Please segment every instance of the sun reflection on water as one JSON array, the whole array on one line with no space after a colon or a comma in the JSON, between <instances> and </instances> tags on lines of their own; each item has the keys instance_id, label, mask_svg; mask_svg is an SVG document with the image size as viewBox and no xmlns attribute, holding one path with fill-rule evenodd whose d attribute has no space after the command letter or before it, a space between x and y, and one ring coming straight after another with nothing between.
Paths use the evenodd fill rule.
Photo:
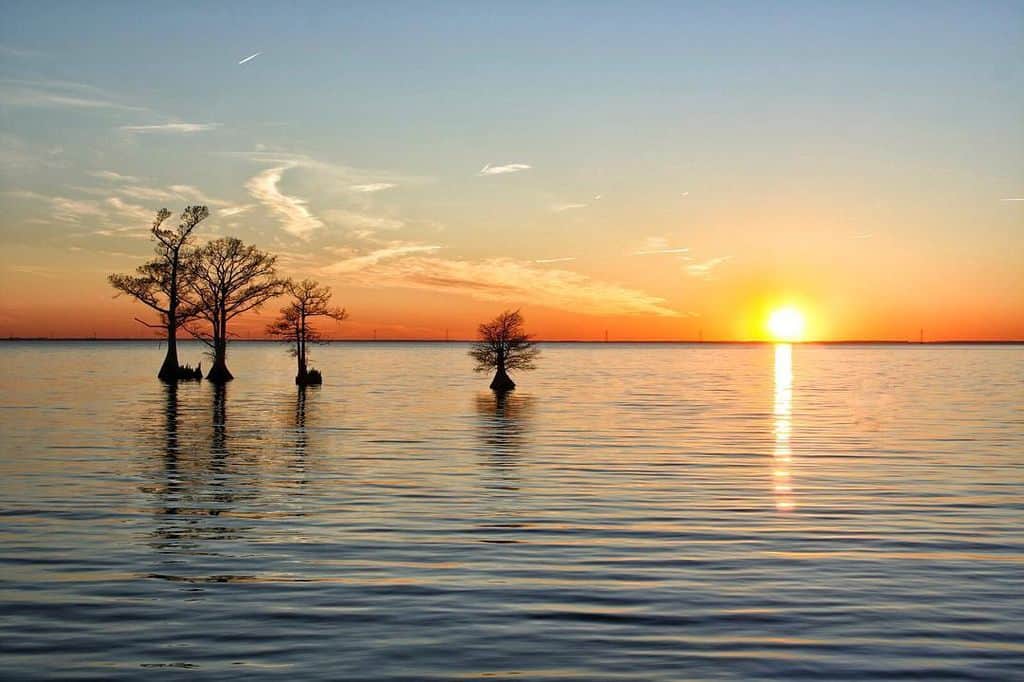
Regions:
<instances>
[{"instance_id":1,"label":"sun reflection on water","mask_svg":"<svg viewBox=\"0 0 1024 682\"><path fill-rule=\"evenodd\" d=\"M774 379L775 383L774 402L774 429L775 443L773 457L773 480L775 504L778 511L789 511L797 507L793 498L790 467L792 454L790 445L791 427L793 371L792 366L792 345L785 343L775 344Z\"/></svg>"}]
</instances>

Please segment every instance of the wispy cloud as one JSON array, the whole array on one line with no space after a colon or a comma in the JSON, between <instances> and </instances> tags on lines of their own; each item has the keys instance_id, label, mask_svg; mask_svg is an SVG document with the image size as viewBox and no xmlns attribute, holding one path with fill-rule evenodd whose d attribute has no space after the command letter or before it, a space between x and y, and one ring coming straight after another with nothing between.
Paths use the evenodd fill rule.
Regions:
<instances>
[{"instance_id":1,"label":"wispy cloud","mask_svg":"<svg viewBox=\"0 0 1024 682\"><path fill-rule=\"evenodd\" d=\"M637 256L648 255L671 254L683 254L689 252L689 248L683 247L671 248L651 250L642 250L634 252L632 255Z\"/></svg>"},{"instance_id":2,"label":"wispy cloud","mask_svg":"<svg viewBox=\"0 0 1024 682\"><path fill-rule=\"evenodd\" d=\"M350 189L356 192L365 193L373 193L393 188L397 186L395 183L385 182L378 182L376 183L370 183L350 186Z\"/></svg>"},{"instance_id":3,"label":"wispy cloud","mask_svg":"<svg viewBox=\"0 0 1024 682\"><path fill-rule=\"evenodd\" d=\"M589 205L581 203L566 203L562 204L557 204L551 207L551 210L557 212L561 212L578 209L586 208Z\"/></svg>"},{"instance_id":4,"label":"wispy cloud","mask_svg":"<svg viewBox=\"0 0 1024 682\"><path fill-rule=\"evenodd\" d=\"M322 271L327 274L354 273L385 260L413 254L435 251L443 247L437 245L398 244L372 251L364 255L354 256L324 267Z\"/></svg>"},{"instance_id":5,"label":"wispy cloud","mask_svg":"<svg viewBox=\"0 0 1024 682\"><path fill-rule=\"evenodd\" d=\"M121 174L113 171L104 170L102 171L93 171L89 174L95 177L113 182L138 182L139 178L133 176Z\"/></svg>"},{"instance_id":6,"label":"wispy cloud","mask_svg":"<svg viewBox=\"0 0 1024 682\"><path fill-rule=\"evenodd\" d=\"M230 217L238 215L248 211L256 206L253 204L245 204L247 205L229 206L218 211L218 214L223 217Z\"/></svg>"},{"instance_id":7,"label":"wispy cloud","mask_svg":"<svg viewBox=\"0 0 1024 682\"><path fill-rule=\"evenodd\" d=\"M120 101L114 96L100 89L84 84L66 81L39 81L12 79L2 79L0 83L0 97L6 105L36 108L48 108L90 110L108 110L141 112L149 110L144 107L131 105Z\"/></svg>"},{"instance_id":8,"label":"wispy cloud","mask_svg":"<svg viewBox=\"0 0 1024 682\"><path fill-rule=\"evenodd\" d=\"M291 163L265 170L252 178L246 183L246 188L252 196L278 216L282 222L282 228L290 234L306 240L312 231L324 227L324 223L310 212L303 199L282 193L278 186L285 171L295 167Z\"/></svg>"},{"instance_id":9,"label":"wispy cloud","mask_svg":"<svg viewBox=\"0 0 1024 682\"><path fill-rule=\"evenodd\" d=\"M40 51L26 48L22 48L0 44L0 55L7 57L18 58L31 58L41 56L44 54Z\"/></svg>"},{"instance_id":10,"label":"wispy cloud","mask_svg":"<svg viewBox=\"0 0 1024 682\"><path fill-rule=\"evenodd\" d=\"M405 222L400 219L388 216L372 214L354 210L335 208L323 212L324 220L333 226L337 226L367 235L380 230L394 231L405 227Z\"/></svg>"},{"instance_id":11,"label":"wispy cloud","mask_svg":"<svg viewBox=\"0 0 1024 682\"><path fill-rule=\"evenodd\" d=\"M59 146L51 146L44 148L36 144L32 144L14 135L0 133L0 168L7 169L13 171L30 170L38 168L62 168L67 167L68 163L63 157L63 148Z\"/></svg>"},{"instance_id":12,"label":"wispy cloud","mask_svg":"<svg viewBox=\"0 0 1024 682\"><path fill-rule=\"evenodd\" d=\"M708 279L716 268L731 259L731 256L724 256L715 258L702 262L688 265L686 269L688 274L693 277Z\"/></svg>"},{"instance_id":13,"label":"wispy cloud","mask_svg":"<svg viewBox=\"0 0 1024 682\"><path fill-rule=\"evenodd\" d=\"M667 238L654 236L646 238L640 247L630 254L636 256L672 254L678 255L689 253L689 248L683 247L672 246Z\"/></svg>"},{"instance_id":14,"label":"wispy cloud","mask_svg":"<svg viewBox=\"0 0 1024 682\"><path fill-rule=\"evenodd\" d=\"M262 54L262 52L258 52L244 58L238 62L238 65L242 65L254 59Z\"/></svg>"},{"instance_id":15,"label":"wispy cloud","mask_svg":"<svg viewBox=\"0 0 1024 682\"><path fill-rule=\"evenodd\" d=\"M577 257L558 257L554 258L542 259L537 259L533 260L534 263L541 264L551 264L555 263L575 261Z\"/></svg>"},{"instance_id":16,"label":"wispy cloud","mask_svg":"<svg viewBox=\"0 0 1024 682\"><path fill-rule=\"evenodd\" d=\"M532 165L521 163L514 163L512 164L494 166L487 164L479 171L478 175L483 176L497 175L520 172L531 169Z\"/></svg>"},{"instance_id":17,"label":"wispy cloud","mask_svg":"<svg viewBox=\"0 0 1024 682\"><path fill-rule=\"evenodd\" d=\"M38 106L43 107L47 106L92 109L119 109L135 111L143 110L139 107L129 106L113 102L86 98L69 96L51 93L21 93L6 99L7 104L18 104L28 106Z\"/></svg>"},{"instance_id":18,"label":"wispy cloud","mask_svg":"<svg viewBox=\"0 0 1024 682\"><path fill-rule=\"evenodd\" d=\"M62 196L51 196L24 190L15 190L5 193L9 196L48 204L49 212L46 219L39 219L41 223L62 223L85 226L91 229L93 234L104 236L120 235L139 238L149 238L148 225L153 220L154 212L148 208L127 202L118 197L110 197L102 200L84 199Z\"/></svg>"},{"instance_id":19,"label":"wispy cloud","mask_svg":"<svg viewBox=\"0 0 1024 682\"><path fill-rule=\"evenodd\" d=\"M129 133L138 134L156 133L159 134L190 134L210 131L220 127L221 123L190 123L182 122L180 123L170 123L147 125L136 125L120 126L121 130Z\"/></svg>"},{"instance_id":20,"label":"wispy cloud","mask_svg":"<svg viewBox=\"0 0 1024 682\"><path fill-rule=\"evenodd\" d=\"M419 255L414 251L399 253L395 252L405 246L385 251L385 257L378 259L379 252L345 260L326 269L326 274L343 274L351 285L390 286L459 293L478 299L513 304L530 304L589 314L628 314L678 317L680 313L667 307L664 299L615 284L599 281L573 271L556 268L539 267L533 263L504 258L471 261Z\"/></svg>"},{"instance_id":21,"label":"wispy cloud","mask_svg":"<svg viewBox=\"0 0 1024 682\"><path fill-rule=\"evenodd\" d=\"M137 185L126 185L116 188L116 192L122 195L139 201L156 202L194 202L210 206L230 206L229 202L210 197L194 186L181 184L175 184L166 188Z\"/></svg>"},{"instance_id":22,"label":"wispy cloud","mask_svg":"<svg viewBox=\"0 0 1024 682\"><path fill-rule=\"evenodd\" d=\"M147 221L151 221L154 215L154 211L142 206L126 202L117 197L112 197L105 200L106 205L123 215L135 220L141 225L145 225Z\"/></svg>"},{"instance_id":23,"label":"wispy cloud","mask_svg":"<svg viewBox=\"0 0 1024 682\"><path fill-rule=\"evenodd\" d=\"M1008 198L1003 198L1002 201L1016 202L1020 202L1024 201L1024 197L1006 197Z\"/></svg>"},{"instance_id":24,"label":"wispy cloud","mask_svg":"<svg viewBox=\"0 0 1024 682\"><path fill-rule=\"evenodd\" d=\"M873 233L858 233L854 235L853 236L854 239L868 239L873 237Z\"/></svg>"},{"instance_id":25,"label":"wispy cloud","mask_svg":"<svg viewBox=\"0 0 1024 682\"><path fill-rule=\"evenodd\" d=\"M348 237L361 240L372 239L377 231L395 231L409 226L395 207L382 206L383 200L378 196L385 190L409 184L428 182L428 178L395 174L389 171L363 169L315 158L302 154L273 149L258 144L256 150L244 152L227 152L228 155L273 167L268 172L279 174L289 170L309 176L320 192L317 200L332 204L332 208L320 210L311 219L330 228L331 235L337 234L335 228L342 228ZM428 220L417 220L415 225L429 229L436 228Z\"/></svg>"}]
</instances>

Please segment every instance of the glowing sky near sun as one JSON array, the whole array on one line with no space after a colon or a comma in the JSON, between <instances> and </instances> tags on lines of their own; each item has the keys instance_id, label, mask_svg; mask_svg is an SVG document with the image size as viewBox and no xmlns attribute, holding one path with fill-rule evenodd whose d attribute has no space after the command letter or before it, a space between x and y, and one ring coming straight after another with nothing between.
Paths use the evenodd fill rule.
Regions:
<instances>
[{"instance_id":1,"label":"glowing sky near sun","mask_svg":"<svg viewBox=\"0 0 1024 682\"><path fill-rule=\"evenodd\" d=\"M231 234L280 254L284 274L320 278L351 313L341 337L462 338L503 307L522 307L530 328L544 338L759 339L772 337L767 320L780 307L801 311L801 339L916 339L922 327L927 338L1024 338L1024 6L1013 2L871 5L856 3L492 3L452 4L218 3L214 5L8 2L0 36L0 335L147 336L133 318L144 310L111 296L105 273L129 270L150 252L145 228L156 209L205 202L214 216L198 231L205 238ZM238 329L258 335L263 322L251 318Z\"/></svg>"}]
</instances>

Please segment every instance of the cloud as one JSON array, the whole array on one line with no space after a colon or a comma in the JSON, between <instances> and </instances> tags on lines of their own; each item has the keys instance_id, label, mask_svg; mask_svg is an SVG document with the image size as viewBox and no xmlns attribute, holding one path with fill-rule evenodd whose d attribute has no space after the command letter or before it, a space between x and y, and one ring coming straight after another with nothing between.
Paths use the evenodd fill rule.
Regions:
<instances>
[{"instance_id":1,"label":"cloud","mask_svg":"<svg viewBox=\"0 0 1024 682\"><path fill-rule=\"evenodd\" d=\"M116 97L98 88L88 85L69 81L47 80L1 79L0 84L0 97L6 105L39 108L64 108L86 110L114 110L139 112L148 111L146 107L134 106L118 101Z\"/></svg>"},{"instance_id":2,"label":"cloud","mask_svg":"<svg viewBox=\"0 0 1024 682\"><path fill-rule=\"evenodd\" d=\"M128 203L117 197L112 197L105 200L106 204L122 215L138 220L140 224L144 224L148 221L152 221L155 213L151 210L142 206Z\"/></svg>"},{"instance_id":3,"label":"cloud","mask_svg":"<svg viewBox=\"0 0 1024 682\"><path fill-rule=\"evenodd\" d=\"M238 62L238 65L242 65L254 59L262 54L262 52L258 52L244 58Z\"/></svg>"},{"instance_id":4,"label":"cloud","mask_svg":"<svg viewBox=\"0 0 1024 682\"><path fill-rule=\"evenodd\" d=\"M222 125L218 123L164 123L166 124L121 126L120 129L125 132L142 134L153 133L190 134L200 132L205 132L219 128Z\"/></svg>"},{"instance_id":5,"label":"cloud","mask_svg":"<svg viewBox=\"0 0 1024 682\"><path fill-rule=\"evenodd\" d=\"M49 220L39 220L44 223L55 222L88 226L93 229L93 233L103 236L121 235L139 238L149 238L148 228L154 218L154 211L142 206L126 202L117 197L110 197L103 200L79 199L62 196L49 196L25 190L15 190L5 194L18 198L44 202L49 205Z\"/></svg>"},{"instance_id":6,"label":"cloud","mask_svg":"<svg viewBox=\"0 0 1024 682\"><path fill-rule=\"evenodd\" d=\"M511 164L498 166L486 165L479 171L478 175L485 176L513 173L519 172L531 169L533 167L529 164L517 163Z\"/></svg>"},{"instance_id":7,"label":"cloud","mask_svg":"<svg viewBox=\"0 0 1024 682\"><path fill-rule=\"evenodd\" d=\"M219 210L218 214L223 217L231 217L250 210L256 206L253 204L245 204L247 205L229 206Z\"/></svg>"},{"instance_id":8,"label":"cloud","mask_svg":"<svg viewBox=\"0 0 1024 682\"><path fill-rule=\"evenodd\" d=\"M361 256L355 256L324 267L322 271L327 274L351 273L360 271L384 260L417 253L431 252L443 248L438 245L416 245L400 244L376 250Z\"/></svg>"},{"instance_id":9,"label":"cloud","mask_svg":"<svg viewBox=\"0 0 1024 682\"><path fill-rule=\"evenodd\" d=\"M393 210L379 207L378 193L401 185L425 182L428 178L397 175L388 171L360 169L336 163L319 160L306 155L271 149L258 145L256 150L245 152L225 152L229 155L273 167L272 171L281 172L292 169L315 180L315 185L323 194L320 200L333 202L334 208L321 210L313 219L332 228L338 226L347 230L348 236L363 239L371 238L377 230L397 230L408 226ZM429 221L418 220L417 225L430 228Z\"/></svg>"},{"instance_id":10,"label":"cloud","mask_svg":"<svg viewBox=\"0 0 1024 682\"><path fill-rule=\"evenodd\" d=\"M247 181L246 188L255 199L263 204L281 219L283 229L290 234L306 240L312 231L324 227L324 223L309 211L305 200L284 194L279 190L278 185L285 171L296 166L287 164L265 170Z\"/></svg>"},{"instance_id":11,"label":"cloud","mask_svg":"<svg viewBox=\"0 0 1024 682\"><path fill-rule=\"evenodd\" d=\"M196 187L190 185L176 184L169 187L172 192L179 197L192 200L202 204L213 206L228 206L229 202L209 197Z\"/></svg>"},{"instance_id":12,"label":"cloud","mask_svg":"<svg viewBox=\"0 0 1024 682\"><path fill-rule=\"evenodd\" d=\"M647 237L640 247L630 254L634 256L673 254L684 254L689 252L689 248L671 246L667 238L663 237Z\"/></svg>"},{"instance_id":13,"label":"cloud","mask_svg":"<svg viewBox=\"0 0 1024 682\"><path fill-rule=\"evenodd\" d=\"M387 182L378 182L376 183L371 183L351 186L350 189L357 192L364 193L373 193L393 188L397 186L396 184Z\"/></svg>"},{"instance_id":14,"label":"cloud","mask_svg":"<svg viewBox=\"0 0 1024 682\"><path fill-rule=\"evenodd\" d=\"M63 168L68 166L68 162L62 158L63 154L63 148L56 146L45 148L27 142L13 135L0 133L0 168L8 169L13 171L30 170L45 168Z\"/></svg>"},{"instance_id":15,"label":"cloud","mask_svg":"<svg viewBox=\"0 0 1024 682\"><path fill-rule=\"evenodd\" d=\"M585 208L589 205L580 203L567 203L565 204L559 204L552 206L551 210L558 212L562 212L577 209Z\"/></svg>"},{"instance_id":16,"label":"cloud","mask_svg":"<svg viewBox=\"0 0 1024 682\"><path fill-rule=\"evenodd\" d=\"M15 58L30 58L42 56L44 54L39 51L31 49L14 47L9 45L4 45L0 44L0 55Z\"/></svg>"},{"instance_id":17,"label":"cloud","mask_svg":"<svg viewBox=\"0 0 1024 682\"><path fill-rule=\"evenodd\" d=\"M699 263L690 264L686 267L687 273L691 276L705 279L709 279L714 269L731 259L731 256L724 256L715 258Z\"/></svg>"},{"instance_id":18,"label":"cloud","mask_svg":"<svg viewBox=\"0 0 1024 682\"><path fill-rule=\"evenodd\" d=\"M120 187L115 190L120 194L139 201L160 202L193 202L210 206L230 206L229 202L209 197L196 187L190 185L177 184L171 185L166 189L139 185L128 185Z\"/></svg>"},{"instance_id":19,"label":"cloud","mask_svg":"<svg viewBox=\"0 0 1024 682\"><path fill-rule=\"evenodd\" d=\"M554 258L542 259L537 259L533 260L533 263L542 264L550 264L554 263L575 261L577 257L558 257Z\"/></svg>"},{"instance_id":20,"label":"cloud","mask_svg":"<svg viewBox=\"0 0 1024 682\"><path fill-rule=\"evenodd\" d=\"M460 293L478 299L513 304L532 304L568 311L595 314L655 315L678 318L679 313L665 306L664 299L633 289L596 280L576 272L562 269L538 267L534 263L505 258L496 258L472 261L417 255L415 251L397 252L405 246L371 253L366 256L347 259L344 267L328 266L327 274L345 274L352 285L390 286ZM423 250L436 247L418 247Z\"/></svg>"},{"instance_id":21,"label":"cloud","mask_svg":"<svg viewBox=\"0 0 1024 682\"><path fill-rule=\"evenodd\" d=\"M680 247L678 248L670 248L651 250L643 250L634 252L632 255L637 256L648 255L671 254L683 254L689 252L689 248L685 247Z\"/></svg>"},{"instance_id":22,"label":"cloud","mask_svg":"<svg viewBox=\"0 0 1024 682\"><path fill-rule=\"evenodd\" d=\"M105 171L93 171L89 174L95 177L113 182L138 182L139 180L136 176L124 175L116 172L103 170Z\"/></svg>"},{"instance_id":23,"label":"cloud","mask_svg":"<svg viewBox=\"0 0 1024 682\"><path fill-rule=\"evenodd\" d=\"M335 208L324 211L323 215L325 220L332 225L337 225L352 230L364 232L370 234L378 230L397 230L405 227L405 222L399 219L386 216L374 215L352 210Z\"/></svg>"},{"instance_id":24,"label":"cloud","mask_svg":"<svg viewBox=\"0 0 1024 682\"><path fill-rule=\"evenodd\" d=\"M1001 199L1003 201L1015 202L1019 202L1024 201L1024 197L1009 197Z\"/></svg>"}]
</instances>

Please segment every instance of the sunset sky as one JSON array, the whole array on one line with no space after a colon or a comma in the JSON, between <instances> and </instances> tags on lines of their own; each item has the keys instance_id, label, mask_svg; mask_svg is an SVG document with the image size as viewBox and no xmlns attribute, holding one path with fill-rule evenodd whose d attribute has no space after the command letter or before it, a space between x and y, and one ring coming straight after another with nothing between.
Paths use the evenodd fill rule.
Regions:
<instances>
[{"instance_id":1,"label":"sunset sky","mask_svg":"<svg viewBox=\"0 0 1024 682\"><path fill-rule=\"evenodd\" d=\"M334 3L60 3L7 1L0 14L0 336L151 336L134 320L145 308L112 296L105 274L129 271L151 254L148 226L156 209L207 203L213 215L197 232L204 239L232 234L280 255L282 274L325 281L352 316L330 336L417 338L470 337L478 323L504 308L521 306L529 328L542 338L682 339L733 340L765 338L768 314L781 305L802 310L808 339L911 339L915 338L1024 339L1024 5L1020 2L788 2ZM257 336L276 303L259 319L243 321L237 331Z\"/></svg>"}]
</instances>

